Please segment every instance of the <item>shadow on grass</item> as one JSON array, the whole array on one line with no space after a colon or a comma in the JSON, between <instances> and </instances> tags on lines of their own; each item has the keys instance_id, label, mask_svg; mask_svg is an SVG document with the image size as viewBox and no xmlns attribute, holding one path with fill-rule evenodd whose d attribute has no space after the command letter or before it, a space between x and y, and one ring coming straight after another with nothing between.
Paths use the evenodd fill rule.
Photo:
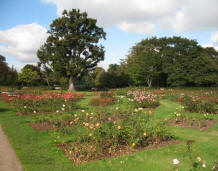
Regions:
<instances>
[{"instance_id":1,"label":"shadow on grass","mask_svg":"<svg viewBox=\"0 0 218 171\"><path fill-rule=\"evenodd\" d=\"M10 110L6 108L0 108L0 113L6 112Z\"/></svg>"}]
</instances>

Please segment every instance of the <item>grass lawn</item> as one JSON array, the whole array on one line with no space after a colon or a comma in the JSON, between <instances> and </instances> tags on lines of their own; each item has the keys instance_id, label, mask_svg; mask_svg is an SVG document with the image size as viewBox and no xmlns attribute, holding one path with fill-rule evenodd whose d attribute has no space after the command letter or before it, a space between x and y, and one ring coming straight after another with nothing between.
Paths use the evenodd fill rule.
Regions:
<instances>
[{"instance_id":1,"label":"grass lawn","mask_svg":"<svg viewBox=\"0 0 218 171\"><path fill-rule=\"evenodd\" d=\"M28 122L36 119L34 116L30 115L19 116L15 114L15 109L9 108L9 106L0 101L0 122L11 143L15 150L17 155L26 171L42 171L55 170L59 171L80 170L97 170L101 171L104 170L129 171L133 170L160 171L176 170L173 167L172 160L176 158L180 161L179 165L179 170L184 171L191 169L191 165L187 151L186 140L193 140L192 149L192 157L196 162L196 157L200 156L202 160L206 162L207 167L202 170L211 170L211 168L214 164L214 161L218 159L218 122L210 129L206 131L194 130L195 129L182 128L171 126L166 128L182 143L178 144L139 152L115 158L110 158L86 163L78 165L73 164L56 145L55 139L56 141L57 133L53 130L37 132L29 126ZM165 99L160 101L161 105L152 112L156 120L170 119L172 115L180 105L180 104ZM119 106L119 102L105 108L106 107L100 107L96 108L89 105L90 96L78 102L79 107L90 111L95 110L104 112L112 110L112 108L120 107L120 110L125 111L131 110L126 106ZM218 115L212 115L211 118L218 121ZM189 113L189 115L198 116L202 116L202 114ZM67 141L64 138L59 141Z\"/></svg>"}]
</instances>

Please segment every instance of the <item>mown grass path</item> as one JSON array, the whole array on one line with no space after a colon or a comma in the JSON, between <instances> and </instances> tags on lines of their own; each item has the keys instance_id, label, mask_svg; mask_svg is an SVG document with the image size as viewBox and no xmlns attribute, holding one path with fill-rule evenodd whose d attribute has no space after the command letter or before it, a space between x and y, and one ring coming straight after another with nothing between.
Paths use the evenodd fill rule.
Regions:
<instances>
[{"instance_id":1,"label":"mown grass path","mask_svg":"<svg viewBox=\"0 0 218 171\"><path fill-rule=\"evenodd\" d=\"M7 137L3 131L1 125L0 126L0 171L23 171L23 169L18 159L17 158L15 153L12 147L11 146L9 141Z\"/></svg>"},{"instance_id":2,"label":"mown grass path","mask_svg":"<svg viewBox=\"0 0 218 171\"><path fill-rule=\"evenodd\" d=\"M0 101L0 122L12 145L15 150L17 155L26 171L44 171L53 170L57 171L84 170L100 170L98 171L107 170L123 170L133 171L138 170L155 171L172 170L172 160L177 157L180 161L179 166L179 171L186 171L190 169L190 163L186 149L186 140L194 140L193 147L193 156L195 157L199 156L206 161L207 168L203 170L211 170L210 166L213 166L214 160L218 160L218 124L217 124L207 131L203 131L174 127L168 127L169 131L173 133L181 142L181 144L138 152L133 154L120 157L91 162L80 165L73 165L55 145L54 138L54 131L37 132L32 129L25 120L29 116L15 116L13 109L9 109L7 105ZM170 118L172 114L180 104L172 102L168 100L162 100L161 105L157 109L153 111L153 115L155 115L156 119L162 120L166 118ZM218 116L213 116L213 119L218 120ZM84 104L88 105L88 102L84 100Z\"/></svg>"}]
</instances>

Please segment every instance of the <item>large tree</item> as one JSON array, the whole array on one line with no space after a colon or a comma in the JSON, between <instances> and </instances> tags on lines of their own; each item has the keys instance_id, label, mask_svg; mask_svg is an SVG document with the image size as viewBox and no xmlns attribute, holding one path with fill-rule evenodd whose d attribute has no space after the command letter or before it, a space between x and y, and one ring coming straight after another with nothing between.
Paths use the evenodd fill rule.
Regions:
<instances>
[{"instance_id":1,"label":"large tree","mask_svg":"<svg viewBox=\"0 0 218 171\"><path fill-rule=\"evenodd\" d=\"M17 81L17 74L18 76L16 69L14 69L12 65L12 67L9 67L4 56L0 55L0 74L1 72L0 77L0 85L3 85L12 86L16 85Z\"/></svg>"},{"instance_id":2,"label":"large tree","mask_svg":"<svg viewBox=\"0 0 218 171\"><path fill-rule=\"evenodd\" d=\"M22 82L22 85L33 86L35 83L36 85L37 80L40 78L37 72L32 70L33 69L26 68L24 68L20 71L22 72L18 74L18 80L21 84Z\"/></svg>"},{"instance_id":3,"label":"large tree","mask_svg":"<svg viewBox=\"0 0 218 171\"><path fill-rule=\"evenodd\" d=\"M149 39L145 39L137 44L132 48L130 53L127 57L126 62L126 68L127 72L135 85L151 85L153 80L155 86L212 86L217 85L218 75L218 53L215 49L211 48L204 48L198 45L197 41L179 37L161 38L154 38Z\"/></svg>"},{"instance_id":4,"label":"large tree","mask_svg":"<svg viewBox=\"0 0 218 171\"><path fill-rule=\"evenodd\" d=\"M96 26L96 19L88 18L87 13L85 12L81 13L80 10L73 9L69 11L64 10L61 17L54 20L50 26L50 30L48 32L49 35L44 45L38 50L37 55L40 61L39 64L44 69L48 68L53 71L57 73L60 77L64 77L68 78L69 82L69 91L74 91L74 86L73 81L81 79L87 72L91 70L96 66L99 61L104 60L104 47L101 45L99 45L99 39L105 39L106 34L103 30L103 28Z\"/></svg>"},{"instance_id":5,"label":"large tree","mask_svg":"<svg viewBox=\"0 0 218 171\"><path fill-rule=\"evenodd\" d=\"M44 81L42 73L39 66L34 65L30 64L26 64L23 68L24 69L30 69L31 71L35 71L36 72L38 76L38 80L37 81L36 79L34 84L38 83L36 84L38 85L44 85L42 84L46 82Z\"/></svg>"},{"instance_id":6,"label":"large tree","mask_svg":"<svg viewBox=\"0 0 218 171\"><path fill-rule=\"evenodd\" d=\"M128 78L126 74L125 74L123 69L122 66L123 65L114 64L110 64L108 69L107 74L109 84L108 86L109 88L124 87L128 85Z\"/></svg>"},{"instance_id":7,"label":"large tree","mask_svg":"<svg viewBox=\"0 0 218 171\"><path fill-rule=\"evenodd\" d=\"M130 76L135 85L147 85L150 87L152 84L152 82L157 75L160 74L162 65L161 66L162 61L159 49L158 50L159 45L156 43L158 43L158 39L154 37L155 38L149 39L147 39L143 40L136 45L132 47L131 52L127 57L127 72Z\"/></svg>"},{"instance_id":8,"label":"large tree","mask_svg":"<svg viewBox=\"0 0 218 171\"><path fill-rule=\"evenodd\" d=\"M6 64L6 60L4 56L0 55L0 74L1 72L0 77L0 85L4 85L5 79L6 81L7 73L9 72L10 68L9 69L7 62Z\"/></svg>"}]
</instances>

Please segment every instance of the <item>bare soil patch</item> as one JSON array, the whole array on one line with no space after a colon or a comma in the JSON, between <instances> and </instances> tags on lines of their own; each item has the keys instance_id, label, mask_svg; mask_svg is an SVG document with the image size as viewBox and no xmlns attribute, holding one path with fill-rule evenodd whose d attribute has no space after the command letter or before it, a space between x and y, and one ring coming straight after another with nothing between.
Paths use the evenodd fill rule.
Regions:
<instances>
[{"instance_id":1,"label":"bare soil patch","mask_svg":"<svg viewBox=\"0 0 218 171\"><path fill-rule=\"evenodd\" d=\"M167 126L175 126L183 128L188 128L200 130L208 130L216 124L216 121L214 120L205 120L203 121L195 119L189 119L191 120L186 119L178 120L173 119L168 122Z\"/></svg>"},{"instance_id":2,"label":"bare soil patch","mask_svg":"<svg viewBox=\"0 0 218 171\"><path fill-rule=\"evenodd\" d=\"M76 145L72 143L60 144L57 145L72 162L74 164L80 164L93 161L100 160L108 158L112 158L125 155L131 154L137 152L143 151L145 150L158 148L167 146L171 145L175 145L181 143L181 141L170 139L172 140L161 141L163 142L158 142L144 146L136 146L133 148L132 148L125 146L120 145L114 149L110 148L104 150L104 152L100 152L96 151L95 152L94 145L86 146L84 149L83 144L78 144Z\"/></svg>"},{"instance_id":3,"label":"bare soil patch","mask_svg":"<svg viewBox=\"0 0 218 171\"><path fill-rule=\"evenodd\" d=\"M15 114L18 116L22 116L25 115L21 112L16 112Z\"/></svg>"},{"instance_id":4,"label":"bare soil patch","mask_svg":"<svg viewBox=\"0 0 218 171\"><path fill-rule=\"evenodd\" d=\"M55 125L52 124L47 122L44 122L40 123L29 123L29 124L34 130L39 131L45 131L55 129Z\"/></svg>"}]
</instances>

